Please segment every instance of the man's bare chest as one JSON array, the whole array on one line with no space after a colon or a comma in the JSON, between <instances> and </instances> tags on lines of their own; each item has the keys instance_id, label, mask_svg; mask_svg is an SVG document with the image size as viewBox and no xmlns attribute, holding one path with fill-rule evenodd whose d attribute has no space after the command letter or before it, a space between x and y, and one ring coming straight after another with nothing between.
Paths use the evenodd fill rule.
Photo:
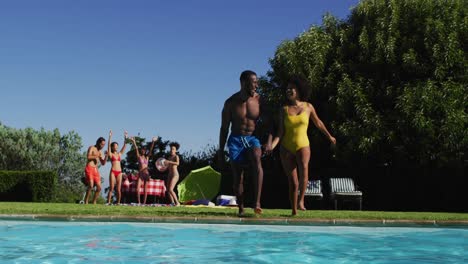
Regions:
<instances>
[{"instance_id":1,"label":"man's bare chest","mask_svg":"<svg viewBox=\"0 0 468 264\"><path fill-rule=\"evenodd\" d=\"M240 102L234 105L233 110L234 117L240 118L244 118L256 120L259 117L260 113L260 109L258 100L252 99L244 102Z\"/></svg>"}]
</instances>

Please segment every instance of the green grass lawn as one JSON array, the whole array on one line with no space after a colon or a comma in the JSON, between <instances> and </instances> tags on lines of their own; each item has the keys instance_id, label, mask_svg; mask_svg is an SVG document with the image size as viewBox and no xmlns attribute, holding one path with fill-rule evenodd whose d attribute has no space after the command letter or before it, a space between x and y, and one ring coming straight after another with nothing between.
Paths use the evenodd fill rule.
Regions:
<instances>
[{"instance_id":1,"label":"green grass lawn","mask_svg":"<svg viewBox=\"0 0 468 264\"><path fill-rule=\"evenodd\" d=\"M17 215L38 215L61 216L103 216L134 217L168 217L227 218L237 218L237 208L232 208L188 207L148 207L126 206L85 205L81 204L47 203L26 203L0 202L0 216ZM384 220L437 221L468 221L468 213L449 213L427 212L392 212L370 211L343 211L321 210L307 210L309 211L299 212L295 219L312 219L335 220L343 219L360 220ZM290 218L291 211L288 209L264 209L263 214L258 218L262 219L283 218ZM252 209L248 208L246 211L246 218L257 218L254 214Z\"/></svg>"}]
</instances>

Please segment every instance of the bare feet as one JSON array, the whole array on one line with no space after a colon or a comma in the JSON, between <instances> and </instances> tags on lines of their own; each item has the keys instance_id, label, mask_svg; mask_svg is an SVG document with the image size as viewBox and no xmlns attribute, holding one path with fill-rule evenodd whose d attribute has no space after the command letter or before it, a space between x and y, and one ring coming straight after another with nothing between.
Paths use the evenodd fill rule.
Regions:
<instances>
[{"instance_id":1,"label":"bare feet","mask_svg":"<svg viewBox=\"0 0 468 264\"><path fill-rule=\"evenodd\" d=\"M306 211L306 209L303 202L302 203L300 202L299 201L298 206L299 210L304 211Z\"/></svg>"},{"instance_id":2,"label":"bare feet","mask_svg":"<svg viewBox=\"0 0 468 264\"><path fill-rule=\"evenodd\" d=\"M262 214L263 211L262 210L260 207L256 207L254 210L255 214L259 214L258 215Z\"/></svg>"},{"instance_id":3,"label":"bare feet","mask_svg":"<svg viewBox=\"0 0 468 264\"><path fill-rule=\"evenodd\" d=\"M236 215L239 217L245 217L245 213L244 210L239 210L238 214Z\"/></svg>"}]
</instances>

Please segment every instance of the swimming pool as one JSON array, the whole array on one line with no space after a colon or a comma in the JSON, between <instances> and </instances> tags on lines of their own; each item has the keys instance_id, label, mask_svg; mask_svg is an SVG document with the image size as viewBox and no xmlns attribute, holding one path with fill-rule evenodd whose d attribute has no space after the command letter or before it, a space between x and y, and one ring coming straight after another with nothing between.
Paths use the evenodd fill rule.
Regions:
<instances>
[{"instance_id":1,"label":"swimming pool","mask_svg":"<svg viewBox=\"0 0 468 264\"><path fill-rule=\"evenodd\" d=\"M326 226L270 226L187 224L164 224L85 222L0 221L0 262L5 263L221 263L232 263L464 263L468 257L468 229L456 228L445 228L367 227Z\"/></svg>"}]
</instances>

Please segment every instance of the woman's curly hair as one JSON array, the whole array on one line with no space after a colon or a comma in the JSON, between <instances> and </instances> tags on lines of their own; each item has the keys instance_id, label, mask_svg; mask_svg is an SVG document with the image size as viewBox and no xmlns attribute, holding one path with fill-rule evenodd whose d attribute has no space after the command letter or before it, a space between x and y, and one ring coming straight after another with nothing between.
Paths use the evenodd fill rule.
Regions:
<instances>
[{"instance_id":1,"label":"woman's curly hair","mask_svg":"<svg viewBox=\"0 0 468 264\"><path fill-rule=\"evenodd\" d=\"M308 101L310 97L311 93L311 88L309 85L308 81L304 78L300 76L296 75L294 75L288 80L287 85L292 84L296 87L299 97L300 100L303 101Z\"/></svg>"},{"instance_id":2,"label":"woman's curly hair","mask_svg":"<svg viewBox=\"0 0 468 264\"><path fill-rule=\"evenodd\" d=\"M176 142L172 142L172 144L171 142L169 146L172 147L173 145L176 149L177 151L179 149L180 145L180 144Z\"/></svg>"}]
</instances>

